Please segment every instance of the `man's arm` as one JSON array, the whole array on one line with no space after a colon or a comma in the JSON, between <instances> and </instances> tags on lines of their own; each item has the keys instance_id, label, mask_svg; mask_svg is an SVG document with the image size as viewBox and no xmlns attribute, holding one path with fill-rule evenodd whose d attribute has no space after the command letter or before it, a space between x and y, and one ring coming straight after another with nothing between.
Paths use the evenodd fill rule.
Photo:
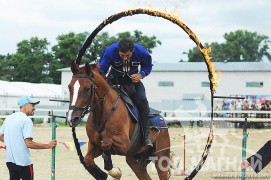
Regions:
<instances>
[{"instance_id":1,"label":"man's arm","mask_svg":"<svg viewBox=\"0 0 271 180\"><path fill-rule=\"evenodd\" d=\"M0 142L1 140L4 144L4 135L2 133L0 136Z\"/></svg>"},{"instance_id":2,"label":"man's arm","mask_svg":"<svg viewBox=\"0 0 271 180\"><path fill-rule=\"evenodd\" d=\"M138 47L138 53L142 54L141 55L140 67L140 71L139 74L141 74L142 78L142 79L150 74L152 69L152 58L150 54L145 47L141 46L142 47Z\"/></svg>"},{"instance_id":3,"label":"man's arm","mask_svg":"<svg viewBox=\"0 0 271 180\"><path fill-rule=\"evenodd\" d=\"M111 65L112 57L111 57L112 55L109 51L108 53L106 48L105 51L103 53L99 62L99 67L103 74L106 75L108 72L109 68Z\"/></svg>"},{"instance_id":4,"label":"man's arm","mask_svg":"<svg viewBox=\"0 0 271 180\"><path fill-rule=\"evenodd\" d=\"M33 138L26 138L25 141L27 147L31 149L51 149L57 145L57 141L55 140L50 141L48 144L34 142L32 139Z\"/></svg>"}]
</instances>

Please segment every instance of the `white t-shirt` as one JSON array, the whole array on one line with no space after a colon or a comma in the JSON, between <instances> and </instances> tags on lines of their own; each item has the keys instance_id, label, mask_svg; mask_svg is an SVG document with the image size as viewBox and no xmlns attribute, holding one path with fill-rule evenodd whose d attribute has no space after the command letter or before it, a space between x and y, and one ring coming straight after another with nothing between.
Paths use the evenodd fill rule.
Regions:
<instances>
[{"instance_id":1,"label":"white t-shirt","mask_svg":"<svg viewBox=\"0 0 271 180\"><path fill-rule=\"evenodd\" d=\"M4 134L4 143L6 146L6 162L11 162L21 166L27 166L31 164L32 164L32 160L29 149L27 147L25 143L25 139L28 138L33 138L33 124L31 120L25 113L21 112L16 112L7 117L4 122L0 129L0 134Z\"/></svg>"}]
</instances>

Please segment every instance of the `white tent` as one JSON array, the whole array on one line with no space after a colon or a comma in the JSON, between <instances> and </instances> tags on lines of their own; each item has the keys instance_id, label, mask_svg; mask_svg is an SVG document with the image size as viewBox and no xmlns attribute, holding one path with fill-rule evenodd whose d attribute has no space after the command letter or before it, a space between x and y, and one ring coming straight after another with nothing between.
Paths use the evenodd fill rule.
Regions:
<instances>
[{"instance_id":1,"label":"white tent","mask_svg":"<svg viewBox=\"0 0 271 180\"><path fill-rule=\"evenodd\" d=\"M24 82L15 82L1 81L0 79L0 108L9 108L18 107L17 104L18 98L22 97L23 96L29 96L41 101L39 105L56 105L57 102L52 102L48 100L51 99L61 99L61 85L50 84L40 83L39 84Z\"/></svg>"}]
</instances>

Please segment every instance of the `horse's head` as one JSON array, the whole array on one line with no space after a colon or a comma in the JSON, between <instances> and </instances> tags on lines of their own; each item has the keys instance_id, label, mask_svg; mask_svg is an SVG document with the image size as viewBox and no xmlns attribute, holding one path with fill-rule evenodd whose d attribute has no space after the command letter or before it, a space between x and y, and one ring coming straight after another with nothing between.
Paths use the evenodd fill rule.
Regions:
<instances>
[{"instance_id":1,"label":"horse's head","mask_svg":"<svg viewBox=\"0 0 271 180\"><path fill-rule=\"evenodd\" d=\"M71 70L73 74L71 81L68 87L69 87L70 97L70 103L69 110L67 116L67 120L70 126L72 127L76 127L82 120L82 119L89 111L91 104L90 104L95 94L95 86L93 82L94 76L93 70L99 66L97 65L90 65L86 62L84 67L80 67L72 61L71 66Z\"/></svg>"}]
</instances>

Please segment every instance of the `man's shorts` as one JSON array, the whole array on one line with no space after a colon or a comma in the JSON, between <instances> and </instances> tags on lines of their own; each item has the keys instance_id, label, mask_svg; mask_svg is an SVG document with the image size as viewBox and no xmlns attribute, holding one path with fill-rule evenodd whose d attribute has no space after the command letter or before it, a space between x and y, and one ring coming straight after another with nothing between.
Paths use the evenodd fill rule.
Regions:
<instances>
[{"instance_id":1,"label":"man's shorts","mask_svg":"<svg viewBox=\"0 0 271 180\"><path fill-rule=\"evenodd\" d=\"M33 180L34 178L33 164L32 164L28 166L20 166L10 162L8 162L6 163L9 170L10 178L10 180L21 180L19 179L26 180Z\"/></svg>"}]
</instances>

